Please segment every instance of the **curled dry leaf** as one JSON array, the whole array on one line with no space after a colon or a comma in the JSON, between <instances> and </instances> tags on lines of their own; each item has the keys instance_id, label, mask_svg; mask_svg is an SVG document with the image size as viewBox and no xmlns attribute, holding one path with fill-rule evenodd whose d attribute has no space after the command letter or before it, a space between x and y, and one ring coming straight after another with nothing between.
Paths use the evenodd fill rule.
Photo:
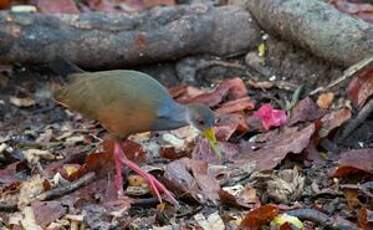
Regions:
<instances>
[{"instance_id":1,"label":"curled dry leaf","mask_svg":"<svg viewBox=\"0 0 373 230\"><path fill-rule=\"evenodd\" d=\"M182 103L201 103L210 106L210 107L215 106L222 102L223 98L227 96L231 98L232 99L236 99L241 98L247 96L248 91L243 81L239 78L232 78L234 79L229 79L224 81L220 84L213 90L210 92L198 95L194 97L191 97L182 99L178 99L176 100Z\"/></svg>"},{"instance_id":2,"label":"curled dry leaf","mask_svg":"<svg viewBox=\"0 0 373 230\"><path fill-rule=\"evenodd\" d=\"M349 98L352 102L357 108L362 108L366 101L373 93L373 69L372 67L365 70L358 74L358 76L353 79L350 83L347 89L347 94Z\"/></svg>"},{"instance_id":3,"label":"curled dry leaf","mask_svg":"<svg viewBox=\"0 0 373 230\"><path fill-rule=\"evenodd\" d=\"M313 123L300 130L298 127L285 127L282 131L275 130L268 133L265 140L259 140L261 141L265 141L265 143L261 143L258 150L253 150L252 146L248 148L247 145L241 145L240 153L242 152L236 162L240 162L243 163L247 161L254 162L256 163L256 170L260 171L263 170L273 169L275 167L285 158L288 153L293 153L297 154L300 153L309 145L311 137L315 131L315 125Z\"/></svg>"},{"instance_id":4,"label":"curled dry leaf","mask_svg":"<svg viewBox=\"0 0 373 230\"><path fill-rule=\"evenodd\" d=\"M55 155L54 155L47 150L33 149L28 149L24 151L24 155L26 160L31 164L36 164L42 159L49 160L53 160L55 159Z\"/></svg>"},{"instance_id":5,"label":"curled dry leaf","mask_svg":"<svg viewBox=\"0 0 373 230\"><path fill-rule=\"evenodd\" d=\"M249 212L242 221L239 227L239 229L246 230L259 230L262 225L269 224L274 217L278 215L279 211L278 207L274 205L265 205L260 207Z\"/></svg>"},{"instance_id":6,"label":"curled dry leaf","mask_svg":"<svg viewBox=\"0 0 373 230\"><path fill-rule=\"evenodd\" d=\"M373 149L371 148L369 149L364 149L352 150L342 153L341 157L337 162L339 166L337 168L333 176L338 177L342 177L355 172L362 171L371 174L373 174Z\"/></svg>"},{"instance_id":7,"label":"curled dry leaf","mask_svg":"<svg viewBox=\"0 0 373 230\"><path fill-rule=\"evenodd\" d=\"M165 169L164 177L168 181L167 186L175 189L175 192L182 195L188 195L192 197L197 201L203 203L208 200L213 202L217 201L219 197L218 193L220 189L220 187L218 183L213 176L208 174L208 165L206 162L188 159L189 158L181 158L183 159L176 160L168 164Z\"/></svg>"},{"instance_id":8,"label":"curled dry leaf","mask_svg":"<svg viewBox=\"0 0 373 230\"><path fill-rule=\"evenodd\" d=\"M285 111L281 110L274 109L271 104L263 104L259 109L259 110L254 113L254 116L260 119L261 119L263 127L267 130L268 130L272 127L279 127L287 123L287 116Z\"/></svg>"},{"instance_id":9,"label":"curled dry leaf","mask_svg":"<svg viewBox=\"0 0 373 230\"><path fill-rule=\"evenodd\" d=\"M228 188L227 187L223 188L223 190L219 192L220 199L223 203L237 207L254 208L256 208L260 206L260 200L256 193L256 189L248 185L244 186L246 187L241 186L237 189L240 191L236 191L235 186Z\"/></svg>"},{"instance_id":10,"label":"curled dry leaf","mask_svg":"<svg viewBox=\"0 0 373 230\"><path fill-rule=\"evenodd\" d=\"M36 105L36 103L32 98L28 97L22 98L11 96L9 99L10 103L18 107L30 107Z\"/></svg>"},{"instance_id":11,"label":"curled dry leaf","mask_svg":"<svg viewBox=\"0 0 373 230\"><path fill-rule=\"evenodd\" d=\"M303 122L307 122L314 121L317 119L321 118L326 112L326 110L319 107L317 105L310 97L306 97L297 103L295 107L293 109L291 113L291 117L289 121L290 126L291 125L295 125L296 123Z\"/></svg>"}]
</instances>

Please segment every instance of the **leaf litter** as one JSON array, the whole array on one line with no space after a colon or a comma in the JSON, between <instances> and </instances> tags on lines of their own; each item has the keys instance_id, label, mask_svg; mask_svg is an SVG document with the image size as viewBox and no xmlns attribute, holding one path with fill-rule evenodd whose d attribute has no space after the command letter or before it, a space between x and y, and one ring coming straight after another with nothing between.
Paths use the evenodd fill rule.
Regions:
<instances>
[{"instance_id":1,"label":"leaf litter","mask_svg":"<svg viewBox=\"0 0 373 230\"><path fill-rule=\"evenodd\" d=\"M213 109L217 119L215 127L218 141L224 155L222 159L218 159L204 139L200 137L197 131L190 127L164 132L143 133L131 136L123 145L128 158L138 163L164 183L176 195L182 207L172 208L167 204L163 207L155 208L157 203L143 178L125 170L125 196L117 197L114 185L111 181L114 176L113 143L105 137L105 133L100 125L56 107L51 114L37 114L46 117L49 122L42 124L38 118L30 116L11 132L0 131L1 157L0 181L1 185L0 209L13 211L4 212L15 226L31 225L37 228L50 229L54 226L66 227L77 226L104 229L109 227L127 226L160 229L167 226L190 227L205 229L218 229L222 226L245 229L259 229L264 225L282 229L300 228L299 220L304 224L310 222L315 225L321 225L324 216L332 217L339 210L344 210L342 216L331 220L338 223L347 219L360 226L369 226L372 207L366 200L371 200L372 156L371 146L363 149L336 152L328 151L322 143L338 136L338 132L353 115L353 109L336 104L336 95L327 93L317 98L306 97L297 102L292 110L286 111L279 107L277 102L260 99L261 88L247 88L245 82L238 77L219 82L214 88L205 89L189 86L179 86L169 89L172 96L181 103L205 103ZM357 76L346 93L358 110L371 99L371 88L369 71ZM44 106L44 101L29 95L11 95L15 98L25 98L33 103L12 99L10 113L20 116L20 109L24 114ZM316 162L310 155L311 150L326 157ZM331 206L332 200L342 201L338 207ZM357 207L361 214L346 207ZM254 101L253 92L258 94ZM25 157L15 157L19 153ZM41 172L35 165L40 165Z\"/></svg>"}]
</instances>

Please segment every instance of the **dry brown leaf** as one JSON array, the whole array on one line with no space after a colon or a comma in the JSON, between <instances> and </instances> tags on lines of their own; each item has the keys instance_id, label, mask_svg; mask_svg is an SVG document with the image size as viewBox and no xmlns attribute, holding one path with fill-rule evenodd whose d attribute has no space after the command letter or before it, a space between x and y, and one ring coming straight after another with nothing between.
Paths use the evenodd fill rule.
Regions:
<instances>
[{"instance_id":1,"label":"dry brown leaf","mask_svg":"<svg viewBox=\"0 0 373 230\"><path fill-rule=\"evenodd\" d=\"M269 224L272 219L279 214L279 208L274 205L265 205L260 207L249 212L242 221L239 227L239 229L246 230L259 230L262 225Z\"/></svg>"},{"instance_id":2,"label":"dry brown leaf","mask_svg":"<svg viewBox=\"0 0 373 230\"><path fill-rule=\"evenodd\" d=\"M245 154L240 154L240 158L236 160L237 163L241 162L240 163L248 161L256 163L256 169L258 171L271 169L275 167L285 158L288 153L293 153L297 154L300 153L309 145L311 137L315 131L315 124L311 124L300 130L298 127L286 127L280 132L276 130L270 132L265 135L265 143L262 143L258 150L253 150L251 145L241 145L241 150L239 151Z\"/></svg>"},{"instance_id":3,"label":"dry brown leaf","mask_svg":"<svg viewBox=\"0 0 373 230\"><path fill-rule=\"evenodd\" d=\"M352 150L342 153L341 156L340 160L337 161L338 165L339 165L334 173L335 178L336 177L343 177L349 174L354 172L361 171L368 173L373 174L373 150L372 148L370 149L362 149Z\"/></svg>"},{"instance_id":4,"label":"dry brown leaf","mask_svg":"<svg viewBox=\"0 0 373 230\"><path fill-rule=\"evenodd\" d=\"M208 174L208 165L206 162L193 160L186 158L181 158L183 159L176 160L170 163L166 166L164 176L168 182L166 185L169 187L174 188L175 193L183 195L188 195L192 197L197 201L203 203L208 200L213 202L217 201L219 197L218 192L220 191L220 187L218 183L213 176Z\"/></svg>"},{"instance_id":5,"label":"dry brown leaf","mask_svg":"<svg viewBox=\"0 0 373 230\"><path fill-rule=\"evenodd\" d=\"M20 98L12 96L9 99L10 103L18 107L30 107L36 105L36 102L31 98L30 97Z\"/></svg>"},{"instance_id":6,"label":"dry brown leaf","mask_svg":"<svg viewBox=\"0 0 373 230\"><path fill-rule=\"evenodd\" d=\"M36 224L40 226L44 229L51 223L56 220L63 216L67 211L67 208L63 206L61 202L55 201L46 201L42 202L36 201L37 202L32 202L31 205L34 215Z\"/></svg>"},{"instance_id":7,"label":"dry brown leaf","mask_svg":"<svg viewBox=\"0 0 373 230\"><path fill-rule=\"evenodd\" d=\"M181 99L175 99L178 101L182 103L201 103L210 106L215 106L222 102L223 98L227 97L227 96L231 99L238 99L247 96L248 92L244 82L239 78L233 78L224 81L221 83L214 89L210 92L198 95L198 96Z\"/></svg>"},{"instance_id":8,"label":"dry brown leaf","mask_svg":"<svg viewBox=\"0 0 373 230\"><path fill-rule=\"evenodd\" d=\"M331 92L326 92L328 93L324 93L320 95L319 96L317 100L317 105L321 108L325 109L329 108L334 98L334 94Z\"/></svg>"},{"instance_id":9,"label":"dry brown leaf","mask_svg":"<svg viewBox=\"0 0 373 230\"><path fill-rule=\"evenodd\" d=\"M368 98L373 94L373 68L371 67L372 68L368 68L360 73L351 81L347 89L347 94L349 98L357 108L361 108L365 103Z\"/></svg>"},{"instance_id":10,"label":"dry brown leaf","mask_svg":"<svg viewBox=\"0 0 373 230\"><path fill-rule=\"evenodd\" d=\"M323 116L326 112L326 110L322 109L316 105L316 104L310 97L306 97L306 98L298 102L292 111L290 120L289 121L289 125L293 125L299 122L305 122L314 121L319 118Z\"/></svg>"},{"instance_id":11,"label":"dry brown leaf","mask_svg":"<svg viewBox=\"0 0 373 230\"><path fill-rule=\"evenodd\" d=\"M335 128L339 127L344 123L351 118L351 113L350 109L346 108L342 108L342 109L328 113L321 119L321 127L319 131L319 137L323 138L328 136L330 132L334 130Z\"/></svg>"}]
</instances>

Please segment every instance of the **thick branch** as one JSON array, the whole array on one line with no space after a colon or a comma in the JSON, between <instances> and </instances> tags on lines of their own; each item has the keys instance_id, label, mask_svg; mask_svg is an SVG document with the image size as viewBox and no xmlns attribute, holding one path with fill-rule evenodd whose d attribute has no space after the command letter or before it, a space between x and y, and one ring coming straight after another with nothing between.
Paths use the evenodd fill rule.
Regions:
<instances>
[{"instance_id":1,"label":"thick branch","mask_svg":"<svg viewBox=\"0 0 373 230\"><path fill-rule=\"evenodd\" d=\"M184 56L204 53L219 56L231 55L244 52L255 46L259 36L258 28L248 12L244 9L236 6L210 7L203 5L194 5L190 6L181 6L157 8L135 15L90 13L78 15L66 15L56 14L52 15L20 13L0 12L0 62L21 63L44 63L52 61L58 54L85 68L97 68L120 67L180 58Z\"/></svg>"},{"instance_id":2,"label":"thick branch","mask_svg":"<svg viewBox=\"0 0 373 230\"><path fill-rule=\"evenodd\" d=\"M359 19L340 12L328 4L318 0L309 0L305 1L293 0L244 0L247 7L263 28L270 32L273 32L279 35L284 39L289 40L309 50L315 55L324 58L329 61L346 67L356 63L362 59L373 55L373 26Z\"/></svg>"}]
</instances>

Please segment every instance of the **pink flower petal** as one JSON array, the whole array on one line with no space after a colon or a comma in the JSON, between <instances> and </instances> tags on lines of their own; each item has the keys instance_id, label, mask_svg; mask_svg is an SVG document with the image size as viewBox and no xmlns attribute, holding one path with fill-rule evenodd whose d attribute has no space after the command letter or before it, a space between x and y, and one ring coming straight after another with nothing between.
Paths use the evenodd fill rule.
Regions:
<instances>
[{"instance_id":1,"label":"pink flower petal","mask_svg":"<svg viewBox=\"0 0 373 230\"><path fill-rule=\"evenodd\" d=\"M278 127L284 125L287 121L287 117L286 112L282 110L274 109L273 108L271 104L264 104L254 114L257 118L261 119L263 127L267 130L268 130L272 127Z\"/></svg>"}]
</instances>

